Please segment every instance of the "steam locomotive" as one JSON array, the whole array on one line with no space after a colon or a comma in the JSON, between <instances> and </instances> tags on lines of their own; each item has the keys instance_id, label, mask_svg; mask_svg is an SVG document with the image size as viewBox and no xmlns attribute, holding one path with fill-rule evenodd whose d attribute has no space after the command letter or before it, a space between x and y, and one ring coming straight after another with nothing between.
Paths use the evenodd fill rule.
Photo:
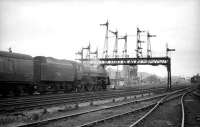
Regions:
<instances>
[{"instance_id":1,"label":"steam locomotive","mask_svg":"<svg viewBox=\"0 0 200 127\"><path fill-rule=\"evenodd\" d=\"M67 92L95 91L105 90L110 83L109 78L105 69L100 66L96 67L92 67L88 65L86 65L73 61L61 59L57 59L50 57L39 56L33 57L32 56L23 54L6 52L4 51L0 51L0 95L4 97L9 95L10 96L16 96L38 94L45 94L50 92L52 93L56 93L60 91Z\"/></svg>"}]
</instances>

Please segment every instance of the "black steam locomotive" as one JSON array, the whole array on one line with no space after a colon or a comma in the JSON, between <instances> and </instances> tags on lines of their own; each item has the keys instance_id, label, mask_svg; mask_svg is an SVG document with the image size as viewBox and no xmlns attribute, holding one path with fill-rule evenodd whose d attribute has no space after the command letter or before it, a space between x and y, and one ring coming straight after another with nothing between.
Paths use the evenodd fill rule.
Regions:
<instances>
[{"instance_id":1,"label":"black steam locomotive","mask_svg":"<svg viewBox=\"0 0 200 127\"><path fill-rule=\"evenodd\" d=\"M27 55L23 54L0 51L0 92L1 96L14 96L29 95L37 93L40 94L44 94L50 92L57 92L61 91L65 92L69 92L94 91L105 90L110 83L109 78L106 71L103 67L99 66L97 67L93 67L86 65L73 61L56 59L51 57L47 57L41 56L34 57Z\"/></svg>"}]
</instances>

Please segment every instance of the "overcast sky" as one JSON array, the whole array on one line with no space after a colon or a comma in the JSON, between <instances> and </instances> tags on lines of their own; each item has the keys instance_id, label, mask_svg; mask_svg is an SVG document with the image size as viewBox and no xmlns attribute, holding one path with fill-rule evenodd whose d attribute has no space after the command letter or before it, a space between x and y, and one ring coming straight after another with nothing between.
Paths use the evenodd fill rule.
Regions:
<instances>
[{"instance_id":1,"label":"overcast sky","mask_svg":"<svg viewBox=\"0 0 200 127\"><path fill-rule=\"evenodd\" d=\"M90 40L92 46L92 50L96 50L97 46L101 52L104 44L105 28L98 24L105 23L108 18L110 25L110 29L114 31L114 30L118 29L119 35L123 35L126 33L129 35L136 35L136 26L144 30L149 30L151 34L156 34L158 37L151 39L153 56L165 56L165 46L167 42L170 48L174 48L177 50L170 54L172 58L172 75L190 76L200 72L200 35L200 0L138 0L140 1L132 0L81 0L81 3L77 0L0 0L0 50L7 51L10 46L14 52L28 54L35 56L42 55L73 60L76 58L75 53L82 47L87 46ZM167 74L165 67L140 66L139 70L157 74L162 76ZM135 56L136 38L137 37L131 36L128 39L128 51L131 56ZM111 54L114 46L114 39L110 37L109 44L110 55ZM123 41L119 41L120 53L123 46ZM143 44L144 50L144 56L146 51L146 43Z\"/></svg>"}]
</instances>

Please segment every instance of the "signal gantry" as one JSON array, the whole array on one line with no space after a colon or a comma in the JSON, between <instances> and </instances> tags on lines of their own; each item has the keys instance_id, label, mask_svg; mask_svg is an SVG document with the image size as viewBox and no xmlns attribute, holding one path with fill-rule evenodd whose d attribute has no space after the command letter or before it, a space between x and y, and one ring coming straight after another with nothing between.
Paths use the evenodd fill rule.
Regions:
<instances>
[{"instance_id":1,"label":"signal gantry","mask_svg":"<svg viewBox=\"0 0 200 127\"><path fill-rule=\"evenodd\" d=\"M90 43L88 47L84 48L82 48L80 52L79 52L76 54L81 55L81 59L79 59L83 64L83 61L93 61L93 59L90 59L90 54L96 54L96 58L98 59L100 65L104 66L102 67L109 65L113 66L124 65L134 65L132 66L141 65L151 65L155 66L159 65L163 65L167 67L167 72L168 78L167 82L168 86L167 88L170 89L171 87L171 59L172 58L168 57L168 52L171 51L175 51L175 49L172 49L168 48L168 44L166 47L166 57L152 57L152 52L150 40L151 37L156 37L156 35L153 35L149 33L149 31L140 30L137 26L137 34L135 35L128 35L126 34L125 36L119 37L117 29L116 31L112 31L108 29L109 25L108 19L107 22L104 24L99 24L106 27L106 31L104 45L103 53L102 58L98 58L98 50L95 51L97 52L90 52ZM136 44L136 57L129 57L127 49L127 37L129 37L130 36L135 36L137 37ZM113 57L109 57L108 54L108 34L109 32L115 35L115 41L113 53ZM141 33L146 33L147 41L147 56L145 57L143 56L142 47L142 43L146 43L141 38L144 34ZM122 53L123 51L123 54L121 58L118 54L118 40L119 40L121 39L125 40L125 41ZM88 52L89 57L84 58L83 55L83 51L84 49L88 50L89 54Z\"/></svg>"}]
</instances>

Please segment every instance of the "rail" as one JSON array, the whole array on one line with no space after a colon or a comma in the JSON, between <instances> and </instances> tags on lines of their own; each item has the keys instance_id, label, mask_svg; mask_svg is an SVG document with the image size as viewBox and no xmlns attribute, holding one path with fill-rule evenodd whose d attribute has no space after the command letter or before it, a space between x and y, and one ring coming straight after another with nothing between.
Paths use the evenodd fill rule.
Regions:
<instances>
[{"instance_id":1,"label":"rail","mask_svg":"<svg viewBox=\"0 0 200 127\"><path fill-rule=\"evenodd\" d=\"M131 102L128 102L123 104L119 104L114 106L104 107L99 109L87 111L85 112L81 112L73 114L60 117L49 119L37 122L35 122L24 125L16 126L19 127L25 127L41 125L51 122L66 118L72 117L84 114L98 111L108 109L119 107L123 105L126 105L132 103L140 102L152 99L159 98L159 97L168 96L169 94L173 94L184 90L186 89L182 89L180 90L175 91L168 93L166 93L162 95L158 95L154 97L152 97L145 99L135 100ZM101 119L87 123L83 124L77 127L84 127L94 125L97 123L98 123L111 119L128 114L138 111L146 109L151 107L157 104L154 104L156 103L152 104L151 104L147 106L141 107L132 111L124 112L126 113L119 114L112 116L102 119Z\"/></svg>"}]
</instances>

